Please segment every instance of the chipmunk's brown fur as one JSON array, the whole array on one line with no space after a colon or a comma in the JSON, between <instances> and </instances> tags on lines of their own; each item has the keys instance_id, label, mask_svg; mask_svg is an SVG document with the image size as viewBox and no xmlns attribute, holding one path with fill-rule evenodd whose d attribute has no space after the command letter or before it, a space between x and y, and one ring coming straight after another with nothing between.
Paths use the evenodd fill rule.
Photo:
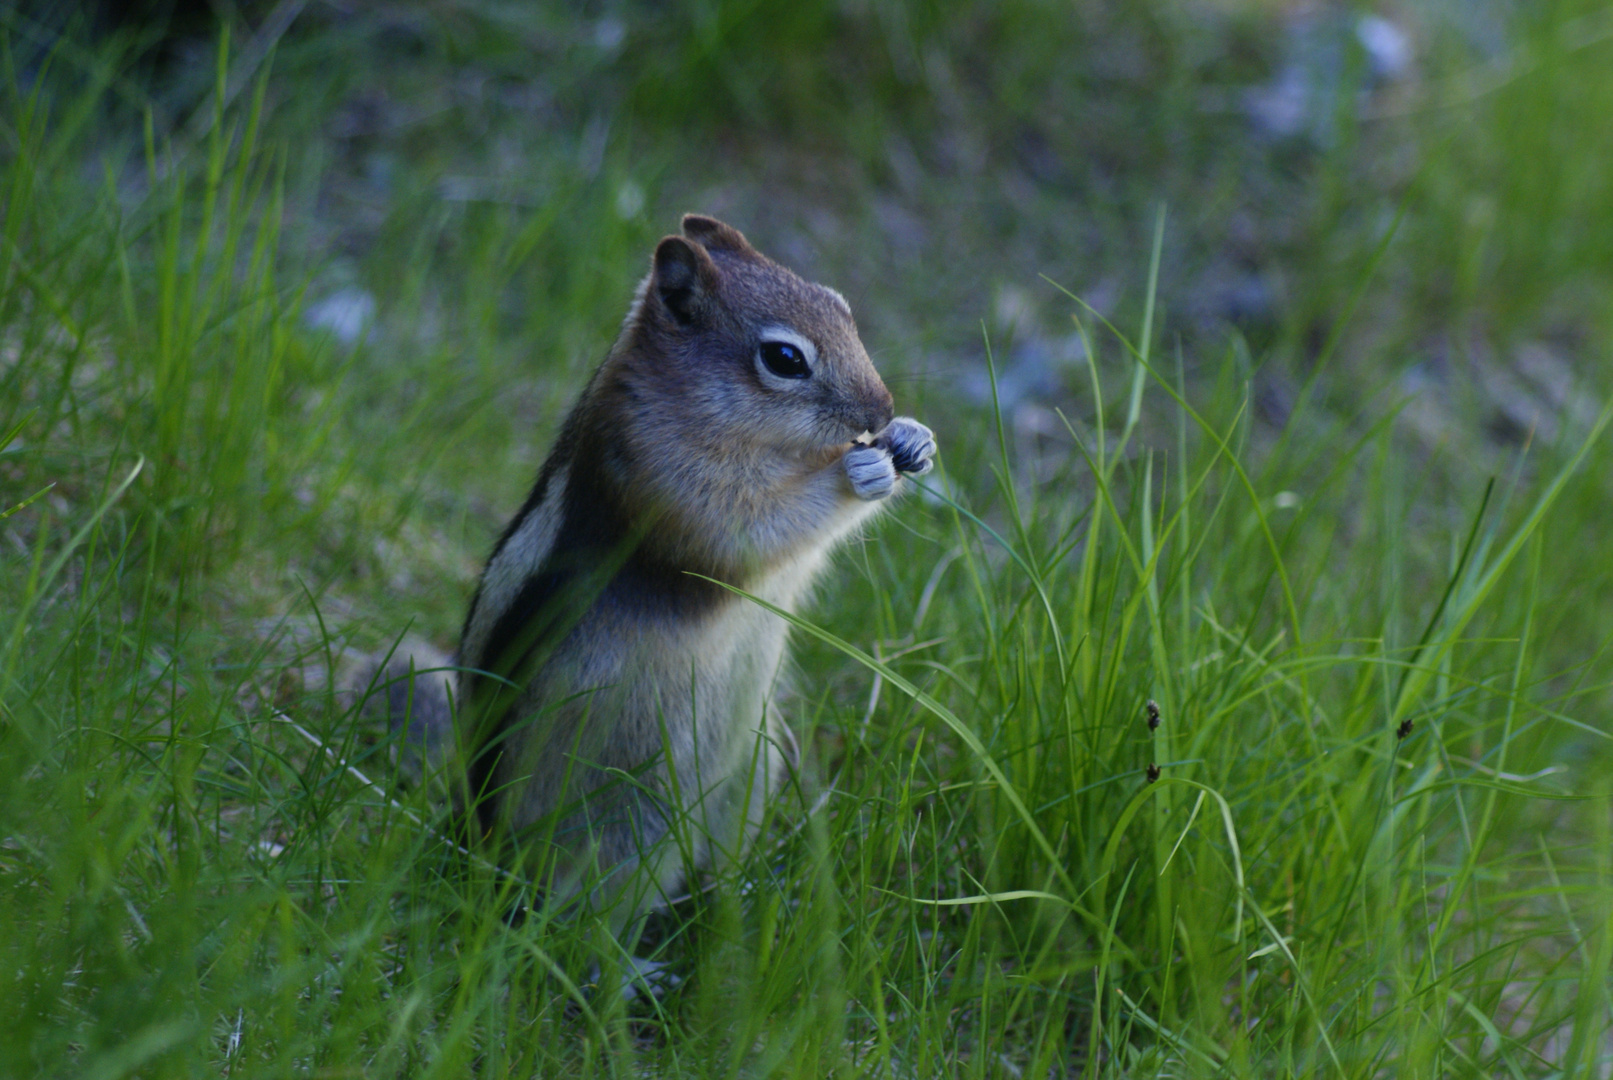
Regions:
<instances>
[{"instance_id":1,"label":"chipmunk's brown fur","mask_svg":"<svg viewBox=\"0 0 1613 1080\"><path fill-rule=\"evenodd\" d=\"M729 583L792 611L833 546L900 486L899 475L926 471L935 447L927 428L893 416L891 396L866 355L844 298L764 258L735 228L690 214L679 235L662 239L616 342L574 407L530 495L494 548L467 616L460 646L459 718L469 801L483 832L559 848L560 883L595 866L641 887L625 908L641 911L680 879L687 854L698 864L739 849L754 829L765 798L776 793L795 743L770 702L787 643L783 619L703 578ZM691 839L693 847L665 842L672 829Z\"/></svg>"}]
</instances>

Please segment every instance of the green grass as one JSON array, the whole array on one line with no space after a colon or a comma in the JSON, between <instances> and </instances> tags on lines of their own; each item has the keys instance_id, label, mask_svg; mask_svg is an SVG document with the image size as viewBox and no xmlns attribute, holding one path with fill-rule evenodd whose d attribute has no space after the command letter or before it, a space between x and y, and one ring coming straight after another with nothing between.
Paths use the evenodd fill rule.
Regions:
<instances>
[{"instance_id":1,"label":"green grass","mask_svg":"<svg viewBox=\"0 0 1613 1080\"><path fill-rule=\"evenodd\" d=\"M1131 245L1117 329L1062 291L1043 298L1090 355L1048 426L956 400L879 321L998 356L1007 341L952 338L956 325L992 319L989 295L954 313L954 268L925 302L922 265L869 301L865 328L905 410L937 427L943 470L844 555L795 636L799 688L788 704L809 763L754 853L656 925L654 946L684 981L661 1001L621 1000L621 951L601 916L506 920L513 882L445 844L441 787L395 777L384 736L327 689L346 649L383 647L409 628L450 644L484 550L529 481L563 408L606 344L669 208L736 160L701 163L670 134L685 114L705 125L793 125L779 156L813 143L855 171L881 131L1034 116L1048 65L1082 36L1028 1L1001 19L944 20L927 8L814 83L775 99L750 67L709 95L711 56L770 42L754 12L716 18L689 56L563 65L558 110L611 86L623 111L594 174L577 164L584 119L522 152L519 175L542 199L443 197L452 162L435 128L373 151L396 155L389 207L356 256L319 241L318 195L359 216L365 193L315 130L347 72L320 73L351 28L319 26L236 87L227 53L179 124L145 120L123 83L63 46L43 75L26 48L7 55L0 207L0 1063L10 1075L1543 1076L1607 1076L1613 958L1613 794L1608 777L1612 566L1600 557L1613 455L1607 409L1499 447L1458 423L1432 448L1408 427L1395 381L1425 334L1488 311L1515 336L1572 333L1586 366L1607 356L1605 229L1595 192L1609 160L1590 143L1529 149L1554 108L1596 113L1613 79L1551 62L1464 110L1408 124L1423 170L1387 248L1382 202L1349 201L1352 149L1316 159L1315 268L1269 356L1171 322L1180 267L1221 195L1131 220L1144 195L1128 191L1110 207ZM974 30L992 50L1037 38L993 87L1007 102L946 112L944 94L904 77L899 45L965 58ZM515 29L547 49L588 27L542 8L541 18L430 23L449 44L496 73ZM371 339L348 347L304 325L304 303L346 273L376 292L381 314ZM1191 41L1165 20L1083 15L1180 73ZM782 40L786 68L865 24L829 7L806 10ZM813 110L869 85L868 131L834 145ZM1440 261L1471 197L1491 199L1498 231L1473 254ZM1257 418L1256 387L1286 364L1306 383L1281 421ZM1334 318L1363 298L1326 355L1296 353L1317 317ZM1154 162L1187 109L1113 154ZM967 228L956 235L984 279L1006 266ZM1563 10L1524 36L1530 50L1561 47ZM1187 130L1209 176L1221 171L1207 120ZM837 254L852 275L876 276L886 252ZM620 213L625 182L642 185L652 211ZM952 189L939 180L913 199L937 207ZM1135 104L1118 88L1100 129Z\"/></svg>"}]
</instances>

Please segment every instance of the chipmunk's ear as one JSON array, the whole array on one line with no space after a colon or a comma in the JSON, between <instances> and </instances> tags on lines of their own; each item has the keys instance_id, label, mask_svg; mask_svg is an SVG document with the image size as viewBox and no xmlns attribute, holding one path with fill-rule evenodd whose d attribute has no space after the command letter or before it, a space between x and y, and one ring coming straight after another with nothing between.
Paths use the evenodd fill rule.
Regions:
<instances>
[{"instance_id":1,"label":"chipmunk's ear","mask_svg":"<svg viewBox=\"0 0 1613 1080\"><path fill-rule=\"evenodd\" d=\"M690 325L702 319L715 303L715 294L721 274L703 245L675 236L668 236L659 243L655 251L653 263L653 292L676 322L682 325Z\"/></svg>"},{"instance_id":2,"label":"chipmunk's ear","mask_svg":"<svg viewBox=\"0 0 1613 1080\"><path fill-rule=\"evenodd\" d=\"M694 214L685 214L681 221L683 235L710 250L722 250L745 254L755 254L755 250L740 231L711 217Z\"/></svg>"}]
</instances>

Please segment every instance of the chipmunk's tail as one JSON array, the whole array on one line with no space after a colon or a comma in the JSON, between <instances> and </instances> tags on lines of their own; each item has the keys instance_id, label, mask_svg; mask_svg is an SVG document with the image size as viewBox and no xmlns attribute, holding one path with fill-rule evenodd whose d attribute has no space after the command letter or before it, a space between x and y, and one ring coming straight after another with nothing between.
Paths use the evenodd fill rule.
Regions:
<instances>
[{"instance_id":1,"label":"chipmunk's tail","mask_svg":"<svg viewBox=\"0 0 1613 1080\"><path fill-rule=\"evenodd\" d=\"M363 696L362 715L384 718L389 731L397 737L399 765L415 778L439 770L455 752L454 714L455 660L427 642L406 636L388 657L378 657L361 668L350 682L350 691Z\"/></svg>"}]
</instances>

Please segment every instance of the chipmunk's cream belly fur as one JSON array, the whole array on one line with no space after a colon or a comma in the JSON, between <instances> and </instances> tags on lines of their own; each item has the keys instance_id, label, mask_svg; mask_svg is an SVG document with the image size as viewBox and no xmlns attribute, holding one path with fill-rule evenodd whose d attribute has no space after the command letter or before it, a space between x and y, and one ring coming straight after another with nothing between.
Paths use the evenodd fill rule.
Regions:
<instances>
[{"instance_id":1,"label":"chipmunk's cream belly fur","mask_svg":"<svg viewBox=\"0 0 1613 1080\"><path fill-rule=\"evenodd\" d=\"M668 885L682 874L680 852L687 849L698 864L736 855L756 827L767 799L777 796L794 743L772 703L784 662L788 625L782 618L740 596L727 597L694 628L685 622L658 623L597 608L588 613L530 686L515 710L538 736L519 740L528 749L503 770L498 782L518 792L511 824L524 828L587 794L587 807L556 823L554 838L570 863L595 857L600 865L630 867L649 855L657 863L659 884ZM784 567L755 586L756 596L792 611L823 559L817 554ZM684 845L668 842L667 832L681 829Z\"/></svg>"}]
</instances>

